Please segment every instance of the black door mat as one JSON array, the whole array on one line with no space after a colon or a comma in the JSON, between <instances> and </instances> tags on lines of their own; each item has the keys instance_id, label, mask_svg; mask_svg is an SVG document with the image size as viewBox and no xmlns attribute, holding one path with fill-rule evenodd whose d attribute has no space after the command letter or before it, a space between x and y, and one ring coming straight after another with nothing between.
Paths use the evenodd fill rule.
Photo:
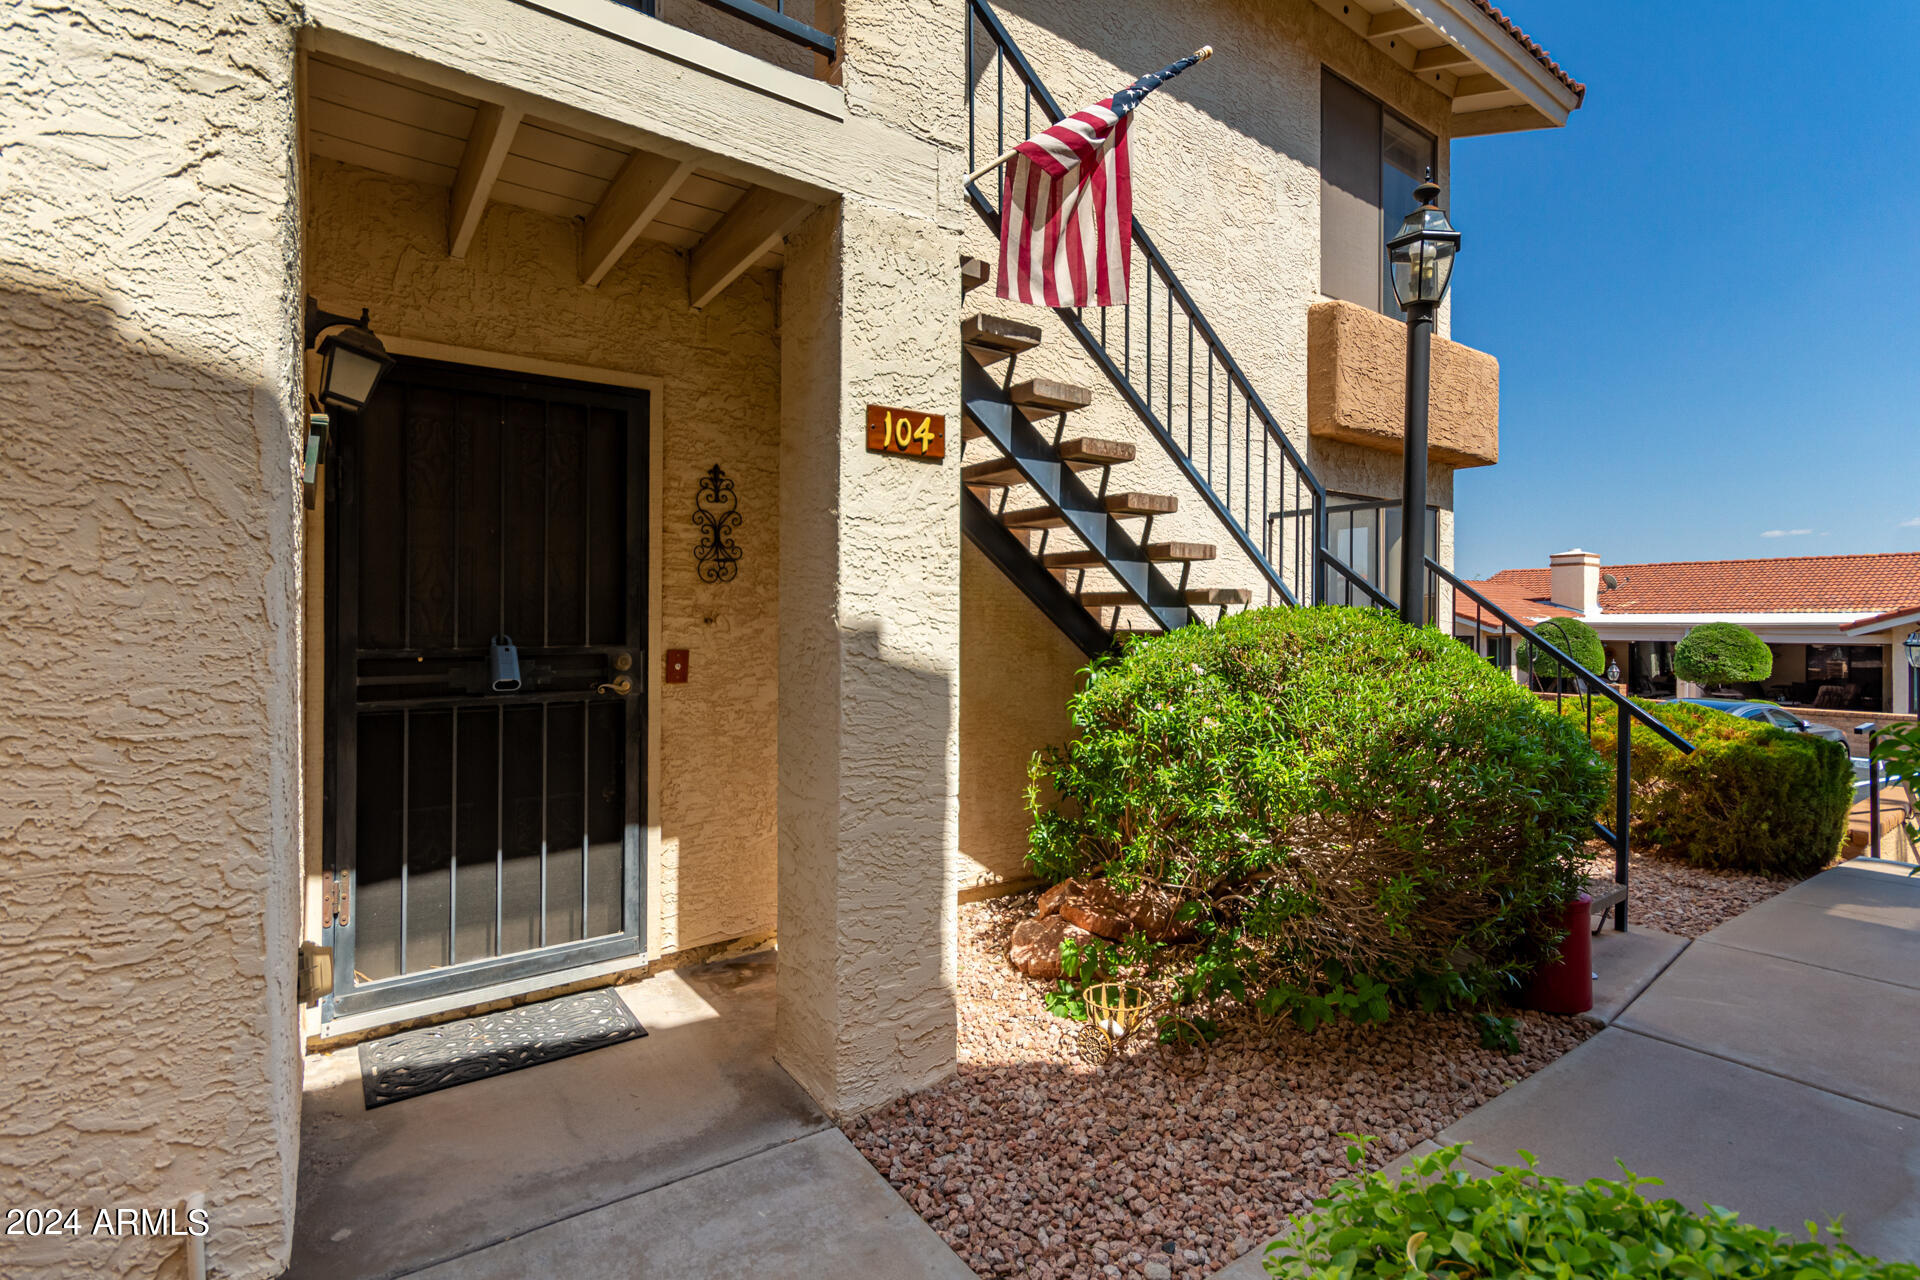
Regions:
<instances>
[{"instance_id":1,"label":"black door mat","mask_svg":"<svg viewBox=\"0 0 1920 1280\"><path fill-rule=\"evenodd\" d=\"M424 1028L360 1045L359 1056L365 1102L367 1109L643 1037L648 1034L615 990L599 989Z\"/></svg>"}]
</instances>

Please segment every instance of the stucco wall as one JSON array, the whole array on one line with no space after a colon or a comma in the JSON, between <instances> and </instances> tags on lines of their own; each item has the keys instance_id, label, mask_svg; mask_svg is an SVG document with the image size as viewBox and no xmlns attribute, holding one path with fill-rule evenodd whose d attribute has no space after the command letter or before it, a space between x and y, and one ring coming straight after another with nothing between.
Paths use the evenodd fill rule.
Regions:
<instances>
[{"instance_id":1,"label":"stucco wall","mask_svg":"<svg viewBox=\"0 0 1920 1280\"><path fill-rule=\"evenodd\" d=\"M650 874L649 954L657 955L774 928L779 540L779 341L775 326L776 283L769 272L749 272L698 314L687 306L686 257L656 242L640 241L595 290L579 285L575 224L515 206L491 205L464 261L445 255L447 192L318 158L309 168L309 286L324 306L370 310L380 333L665 379L657 416L663 436L662 499L651 530L662 541L659 597L663 648L689 649L689 680L676 686L660 683L662 654L649 655L650 704L660 719L659 867ZM697 479L717 461L735 481L743 523L736 537L745 552L735 581L703 584L694 572L697 531L691 521Z\"/></svg>"},{"instance_id":2,"label":"stucco wall","mask_svg":"<svg viewBox=\"0 0 1920 1280\"><path fill-rule=\"evenodd\" d=\"M1025 805L1028 763L1039 746L1064 743L1073 735L1066 704L1088 659L997 567L969 543L961 554L960 853L962 890L1029 877L1024 861L1030 824Z\"/></svg>"},{"instance_id":3,"label":"stucco wall","mask_svg":"<svg viewBox=\"0 0 1920 1280\"><path fill-rule=\"evenodd\" d=\"M0 263L0 670L0 857L6 896L0 927L0 1206L78 1208L88 1229L98 1208L178 1209L188 1194L204 1190L212 1213L211 1260L222 1277L277 1276L287 1257L297 1149L299 1065L293 984L297 923L300 524L296 471L296 243L290 6L241 0L214 8L78 0L13 9L0 46ZM0 1271L8 1276L181 1275L179 1238L0 1236Z\"/></svg>"},{"instance_id":4,"label":"stucco wall","mask_svg":"<svg viewBox=\"0 0 1920 1280\"><path fill-rule=\"evenodd\" d=\"M775 1056L834 1115L856 1114L951 1072L958 1034L954 1000L961 554L956 459L932 462L866 451L865 405L950 406L958 402L959 350L952 327L959 233L951 223L907 217L850 197L818 210L789 240L783 302L782 513L787 563L780 589L780 980Z\"/></svg>"}]
</instances>

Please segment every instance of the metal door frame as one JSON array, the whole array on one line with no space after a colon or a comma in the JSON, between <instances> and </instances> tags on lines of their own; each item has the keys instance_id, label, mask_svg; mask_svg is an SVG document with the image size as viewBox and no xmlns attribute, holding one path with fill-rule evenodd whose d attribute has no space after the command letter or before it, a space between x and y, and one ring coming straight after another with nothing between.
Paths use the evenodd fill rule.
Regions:
<instances>
[{"instance_id":1,"label":"metal door frame","mask_svg":"<svg viewBox=\"0 0 1920 1280\"><path fill-rule=\"evenodd\" d=\"M624 928L619 932L355 985L353 980L357 893L351 834L358 818L350 761L356 751L358 701L353 657L358 595L359 516L353 468L342 461L355 421L329 439L325 486L325 682L322 829L324 875L329 884L339 875L348 918L343 925L329 909L323 927L323 944L334 948L335 990L322 1003L322 1022L470 991L480 1003L487 987L645 953L646 878L645 873L648 677L651 428L650 391L402 355L388 377L455 391L468 390L613 408L627 414L629 455L626 500L627 609L626 648L634 654L635 693L627 698L622 907Z\"/></svg>"}]
</instances>

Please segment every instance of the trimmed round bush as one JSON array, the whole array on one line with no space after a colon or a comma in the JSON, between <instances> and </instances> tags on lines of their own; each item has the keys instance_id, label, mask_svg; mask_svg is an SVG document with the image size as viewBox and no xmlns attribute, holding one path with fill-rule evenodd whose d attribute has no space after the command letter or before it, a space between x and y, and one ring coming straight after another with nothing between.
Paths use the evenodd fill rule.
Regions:
<instances>
[{"instance_id":1,"label":"trimmed round bush","mask_svg":"<svg viewBox=\"0 0 1920 1280\"><path fill-rule=\"evenodd\" d=\"M1411 1277L1476 1277L1480 1280L1535 1280L1556 1275L1584 1280L1784 1280L1806 1276L1823 1280L1920 1280L1920 1266L1864 1256L1839 1239L1840 1224L1831 1224L1832 1243L1817 1239L1812 1222L1806 1240L1742 1220L1730 1210L1709 1206L1696 1214L1674 1199L1651 1199L1642 1191L1659 1180L1635 1175L1574 1183L1540 1173L1531 1154L1523 1166L1498 1166L1490 1175L1474 1176L1461 1164L1458 1144L1412 1159L1399 1172L1372 1171L1338 1183L1267 1252L1265 1271L1279 1280L1404 1280ZM1360 1163L1362 1138L1347 1148L1349 1162Z\"/></svg>"},{"instance_id":2,"label":"trimmed round bush","mask_svg":"<svg viewBox=\"0 0 1920 1280\"><path fill-rule=\"evenodd\" d=\"M1593 628L1579 619L1568 617L1554 617L1533 628L1537 634L1591 672L1599 675L1607 665L1604 645ZM1576 673L1528 641L1523 640L1518 652L1517 665L1522 672L1531 670L1534 676L1544 679L1571 678Z\"/></svg>"},{"instance_id":3,"label":"trimmed round bush","mask_svg":"<svg viewBox=\"0 0 1920 1280\"><path fill-rule=\"evenodd\" d=\"M1274 1013L1336 996L1383 1018L1386 987L1403 1000L1461 1002L1506 989L1558 936L1553 917L1582 884L1579 862L1590 819L1604 795L1606 770L1575 725L1543 711L1537 698L1453 639L1369 608L1260 609L1144 641L1094 663L1070 707L1078 738L1034 757L1029 865L1046 880L1105 875L1122 890L1148 886L1173 898L1201 941L1168 961L1202 997L1225 992Z\"/></svg>"},{"instance_id":4,"label":"trimmed round bush","mask_svg":"<svg viewBox=\"0 0 1920 1280\"><path fill-rule=\"evenodd\" d=\"M1705 707L1633 700L1695 746L1688 755L1641 727L1632 734L1633 843L1704 867L1806 877L1830 864L1842 848L1854 791L1854 774L1846 746L1833 740L1788 731ZM1596 704L1591 738L1611 776L1616 742L1616 718ZM1582 700L1569 699L1559 709L1564 719L1583 720ZM1601 819L1611 825L1610 805Z\"/></svg>"},{"instance_id":5,"label":"trimmed round bush","mask_svg":"<svg viewBox=\"0 0 1920 1280\"><path fill-rule=\"evenodd\" d=\"M1769 647L1751 631L1737 624L1716 622L1697 625L1674 647L1673 672L1682 680L1705 687L1712 687L1764 681L1772 674L1773 656Z\"/></svg>"}]
</instances>

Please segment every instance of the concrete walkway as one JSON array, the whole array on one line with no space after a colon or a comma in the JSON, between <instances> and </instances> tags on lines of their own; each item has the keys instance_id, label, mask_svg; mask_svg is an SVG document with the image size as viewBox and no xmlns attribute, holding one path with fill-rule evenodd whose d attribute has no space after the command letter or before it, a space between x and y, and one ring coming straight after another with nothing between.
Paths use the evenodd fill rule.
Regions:
<instances>
[{"instance_id":1,"label":"concrete walkway","mask_svg":"<svg viewBox=\"0 0 1920 1280\"><path fill-rule=\"evenodd\" d=\"M1520 1148L1534 1153L1543 1172L1572 1180L1619 1176L1616 1157L1637 1173L1664 1179L1663 1193L1691 1206L1718 1203L1762 1224L1802 1234L1808 1218L1822 1224L1844 1213L1848 1242L1869 1255L1920 1262L1920 1076L1914 1054L1920 1039L1920 882L1901 864L1856 860L1829 870L1744 913L1679 951L1673 939L1632 944L1644 968L1664 949L1678 954L1623 1000L1619 944L1636 934L1596 939L1596 965L1604 976L1594 1012L1610 1025L1588 1042L1437 1135L1435 1144L1470 1143L1468 1157L1488 1165L1515 1162ZM1263 1276L1258 1249L1217 1274L1225 1280Z\"/></svg>"},{"instance_id":2,"label":"concrete walkway","mask_svg":"<svg viewBox=\"0 0 1920 1280\"><path fill-rule=\"evenodd\" d=\"M290 1280L372 1280L403 1276L474 1280L552 1276L578 1280L727 1280L752 1275L890 1276L969 1280L972 1274L772 1059L774 961L765 955L652 978L616 989L650 1032L645 1038L366 1111L354 1049L308 1058L303 1104L301 1163Z\"/></svg>"}]
</instances>

